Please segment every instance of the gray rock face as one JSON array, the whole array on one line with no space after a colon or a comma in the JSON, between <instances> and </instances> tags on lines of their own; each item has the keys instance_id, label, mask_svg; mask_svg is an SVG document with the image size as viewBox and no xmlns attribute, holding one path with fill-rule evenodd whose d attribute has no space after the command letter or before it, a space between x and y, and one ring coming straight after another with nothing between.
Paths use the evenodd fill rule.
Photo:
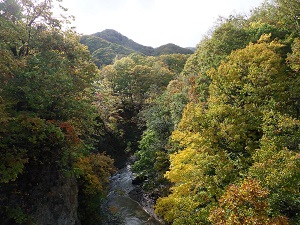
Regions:
<instances>
[{"instance_id":1,"label":"gray rock face","mask_svg":"<svg viewBox=\"0 0 300 225\"><path fill-rule=\"evenodd\" d=\"M57 185L51 188L50 192L39 202L37 204L37 209L34 215L36 221L36 225L80 225L77 214L78 202L78 188L74 177L63 177L57 181Z\"/></svg>"}]
</instances>

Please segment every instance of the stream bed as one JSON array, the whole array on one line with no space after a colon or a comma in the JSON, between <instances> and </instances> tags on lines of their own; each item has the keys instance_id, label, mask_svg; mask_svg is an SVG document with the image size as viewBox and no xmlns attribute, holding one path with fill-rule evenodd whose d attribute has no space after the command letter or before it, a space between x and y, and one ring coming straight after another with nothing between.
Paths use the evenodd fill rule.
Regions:
<instances>
[{"instance_id":1,"label":"stream bed","mask_svg":"<svg viewBox=\"0 0 300 225\"><path fill-rule=\"evenodd\" d=\"M162 224L155 219L145 211L143 207L136 201L129 197L129 192L133 190L136 187L132 184L133 174L130 169L129 164L124 168L119 170L115 175L111 177L110 182L111 188L109 193L102 205L102 210L104 214L105 221L102 223L105 225L157 225Z\"/></svg>"}]
</instances>

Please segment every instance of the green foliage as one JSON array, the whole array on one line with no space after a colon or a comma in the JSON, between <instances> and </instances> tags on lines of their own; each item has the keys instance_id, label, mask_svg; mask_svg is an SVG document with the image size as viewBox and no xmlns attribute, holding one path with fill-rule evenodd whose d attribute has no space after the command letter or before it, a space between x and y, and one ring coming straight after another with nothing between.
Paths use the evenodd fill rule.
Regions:
<instances>
[{"instance_id":1,"label":"green foliage","mask_svg":"<svg viewBox=\"0 0 300 225\"><path fill-rule=\"evenodd\" d=\"M141 141L139 143L139 150L136 154L138 160L134 164L132 168L140 176L149 178L146 185L153 187L157 184L159 179L161 183L163 179L163 174L167 169L169 164L168 159L167 152L165 148L170 134L172 130L173 126L168 110L160 105L153 105L152 107L144 111L144 118L146 121L147 130L143 133Z\"/></svg>"},{"instance_id":2,"label":"green foliage","mask_svg":"<svg viewBox=\"0 0 300 225\"><path fill-rule=\"evenodd\" d=\"M0 67L1 71L0 98L0 183L1 187L0 198L0 219L5 224L34 224L37 218L34 218L41 196L48 196L54 202L48 194L53 187L59 186L58 181L79 171L87 177L91 178L91 188L85 188L91 192L97 190L97 195L104 193L104 187L108 178L113 171L113 161L107 156L95 154L90 155L91 151L97 152L95 134L101 132L101 122L96 120L97 113L92 96L93 88L92 84L98 71L97 67L92 63L91 57L85 46L79 43L79 37L72 31L62 31L60 28L64 21L52 17L52 1L15 1L7 0L1 2L0 53L1 51ZM85 160L89 162L85 167L77 168L78 163ZM80 188L84 188L83 184Z\"/></svg>"},{"instance_id":3,"label":"green foliage","mask_svg":"<svg viewBox=\"0 0 300 225\"><path fill-rule=\"evenodd\" d=\"M47 165L56 164L59 159L63 157L63 152L58 150L65 147L64 135L60 129L51 123L42 119L27 116L23 114L16 118L12 118L5 124L5 132L1 133L1 155L4 155L1 159L1 182L7 183L16 180L20 174L24 171L25 164L29 163L41 165L42 164Z\"/></svg>"},{"instance_id":4,"label":"green foliage","mask_svg":"<svg viewBox=\"0 0 300 225\"><path fill-rule=\"evenodd\" d=\"M5 0L7 1L2 1L0 4L1 12L1 16L13 22L22 18L22 9L20 5L19 5L17 1L13 0Z\"/></svg>"},{"instance_id":5,"label":"green foliage","mask_svg":"<svg viewBox=\"0 0 300 225\"><path fill-rule=\"evenodd\" d=\"M104 141L110 149L104 148L107 152L124 161L122 155L115 149L124 149L127 155L137 150L142 128L145 120L139 114L140 110L148 105L152 104L155 100L166 88L170 80L180 73L188 56L182 54L164 55L157 57L147 57L137 54L132 54L129 56L115 61L113 65L106 66L101 69L99 80L95 83L96 93L95 104L97 107L106 130L110 133L107 139L110 143ZM166 114L166 119L169 114Z\"/></svg>"},{"instance_id":6,"label":"green foliage","mask_svg":"<svg viewBox=\"0 0 300 225\"><path fill-rule=\"evenodd\" d=\"M139 175L143 176L145 175L141 172L143 171L147 171L148 172L147 176L150 172L148 171L157 172L156 170L153 171L153 167L154 161L156 157L156 152L157 152L162 148L161 144L158 140L158 133L155 132L150 130L147 130L143 135L139 145L140 151L136 154L139 159L134 165L133 167L133 171L137 171L141 173Z\"/></svg>"},{"instance_id":7,"label":"green foliage","mask_svg":"<svg viewBox=\"0 0 300 225\"><path fill-rule=\"evenodd\" d=\"M6 210L9 217L10 218L14 220L17 224L26 224L33 225L32 218L31 218L25 213L23 211L18 205L16 208L8 207L7 210Z\"/></svg>"},{"instance_id":8,"label":"green foliage","mask_svg":"<svg viewBox=\"0 0 300 225\"><path fill-rule=\"evenodd\" d=\"M275 2L277 3L278 7L278 18L280 18L280 22L290 30L294 32L298 32L298 36L299 35L300 29L300 17L299 19L300 13L299 9L300 7L300 2L296 0L288 0L290 1L284 0L276 0Z\"/></svg>"},{"instance_id":9,"label":"green foliage","mask_svg":"<svg viewBox=\"0 0 300 225\"><path fill-rule=\"evenodd\" d=\"M293 44L292 47L292 53L288 55L287 61L288 59L288 63L292 69L296 72L299 72L300 68L300 64L298 58L299 60L300 54L300 39L295 39Z\"/></svg>"},{"instance_id":10,"label":"green foliage","mask_svg":"<svg viewBox=\"0 0 300 225\"><path fill-rule=\"evenodd\" d=\"M87 35L81 37L80 42L88 46L88 48L91 53L95 63L99 68L106 65L112 64L115 59L124 57L134 52L133 50L124 47L107 41L101 38L93 36L87 36Z\"/></svg>"},{"instance_id":11,"label":"green foliage","mask_svg":"<svg viewBox=\"0 0 300 225\"><path fill-rule=\"evenodd\" d=\"M133 54L129 56L116 61L112 66L104 67L101 71L101 79L105 80L109 83L115 94L119 96L124 102L128 102L131 104L141 104L147 99L147 95L152 93L148 92L154 87L157 87L160 91L164 89L173 78L177 75L180 68L186 60L186 56L174 55L155 57L145 57L137 54Z\"/></svg>"},{"instance_id":12,"label":"green foliage","mask_svg":"<svg viewBox=\"0 0 300 225\"><path fill-rule=\"evenodd\" d=\"M176 126L180 119L182 111L187 100L186 96L181 93L184 83L179 81L171 81L164 92L160 96L156 95L162 91L155 89L149 90L147 102L149 105L140 112L139 116L145 123L147 129L145 130L139 143L139 149L136 154L137 159L132 168L140 177L147 177L147 181L143 185L149 189L159 185L167 183L163 176L169 165L169 159L167 147L168 139L175 126ZM187 56L175 54L177 55L164 55L159 57L159 59L166 63L169 70L176 72L176 71L180 72L182 69ZM159 86L164 86L164 84Z\"/></svg>"},{"instance_id":13,"label":"green foliage","mask_svg":"<svg viewBox=\"0 0 300 225\"><path fill-rule=\"evenodd\" d=\"M266 34L270 34L270 38L271 40L275 40L275 39L284 41L290 34L291 36L291 31L284 28L276 27L275 25L267 24L269 23L257 22L250 22L249 27L247 30L253 42L256 42L262 35Z\"/></svg>"},{"instance_id":14,"label":"green foliage","mask_svg":"<svg viewBox=\"0 0 300 225\"><path fill-rule=\"evenodd\" d=\"M289 218L295 224L299 223L299 195L299 190L298 190L300 178L299 149L299 121L291 117L279 113L272 110L264 113L263 126L264 135L261 139L261 149L253 155L254 163L249 170L249 175L259 180L263 186L269 190L269 195L268 199L272 210L272 214L282 214Z\"/></svg>"},{"instance_id":15,"label":"green foliage","mask_svg":"<svg viewBox=\"0 0 300 225\"><path fill-rule=\"evenodd\" d=\"M183 54L162 54L164 55L160 55L159 58L168 68L170 70L179 74L183 69L187 59L189 58L189 55Z\"/></svg>"},{"instance_id":16,"label":"green foliage","mask_svg":"<svg viewBox=\"0 0 300 225\"><path fill-rule=\"evenodd\" d=\"M206 103L209 96L208 89L211 80L209 76L208 77L207 71L212 68L217 68L224 59L234 50L245 47L250 41L250 37L248 33L244 27L245 19L240 16L232 17L228 19L220 18L219 23L210 35L206 37L198 44L196 52L191 56L187 62L183 71L183 75L190 78L190 91L190 100L198 102L198 101Z\"/></svg>"},{"instance_id":17,"label":"green foliage","mask_svg":"<svg viewBox=\"0 0 300 225\"><path fill-rule=\"evenodd\" d=\"M110 46L111 44L111 43L105 40L98 37L86 35L82 35L80 39L80 42L85 45L89 47L88 48L91 53L95 51L100 48L106 48Z\"/></svg>"}]
</instances>

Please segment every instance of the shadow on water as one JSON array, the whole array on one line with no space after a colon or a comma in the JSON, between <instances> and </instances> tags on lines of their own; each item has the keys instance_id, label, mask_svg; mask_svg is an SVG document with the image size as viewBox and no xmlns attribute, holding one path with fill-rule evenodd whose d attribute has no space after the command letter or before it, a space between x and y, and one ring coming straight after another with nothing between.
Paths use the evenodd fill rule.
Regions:
<instances>
[{"instance_id":1,"label":"shadow on water","mask_svg":"<svg viewBox=\"0 0 300 225\"><path fill-rule=\"evenodd\" d=\"M102 208L105 213L105 220L104 225L159 225L160 223L147 213L140 204L129 197L129 192L135 188L132 184L133 175L130 169L130 166L126 166L126 167L118 171L118 173L111 177L111 188L109 193L107 197L102 206Z\"/></svg>"}]
</instances>

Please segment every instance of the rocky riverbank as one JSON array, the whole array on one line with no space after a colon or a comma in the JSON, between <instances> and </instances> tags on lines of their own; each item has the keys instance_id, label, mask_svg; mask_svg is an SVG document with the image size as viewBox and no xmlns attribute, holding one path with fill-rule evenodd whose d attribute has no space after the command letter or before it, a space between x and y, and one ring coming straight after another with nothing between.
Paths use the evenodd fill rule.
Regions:
<instances>
[{"instance_id":1,"label":"rocky riverbank","mask_svg":"<svg viewBox=\"0 0 300 225\"><path fill-rule=\"evenodd\" d=\"M157 198L157 196L156 195L152 193L152 194L147 193L141 188L142 182L136 182L133 178L133 182L132 182L134 187L129 193L130 198L134 200L139 203L146 212L153 218L161 223L162 222L160 218L155 214L154 209L155 202ZM135 183L140 183L138 184Z\"/></svg>"}]
</instances>

